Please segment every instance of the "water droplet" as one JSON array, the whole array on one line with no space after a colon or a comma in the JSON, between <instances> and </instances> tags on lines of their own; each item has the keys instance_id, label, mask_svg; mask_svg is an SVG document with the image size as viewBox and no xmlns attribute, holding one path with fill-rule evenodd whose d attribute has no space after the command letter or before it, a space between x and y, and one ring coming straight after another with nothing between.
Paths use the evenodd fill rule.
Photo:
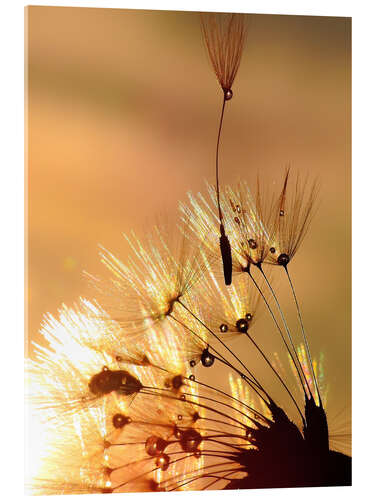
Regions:
<instances>
[{"instance_id":1,"label":"water droplet","mask_svg":"<svg viewBox=\"0 0 375 500\"><path fill-rule=\"evenodd\" d=\"M230 100L233 96L233 93L231 89L223 89L224 91L224 97L226 101Z\"/></svg>"},{"instance_id":2,"label":"water droplet","mask_svg":"<svg viewBox=\"0 0 375 500\"><path fill-rule=\"evenodd\" d=\"M273 255L276 251L274 247L270 247L270 251Z\"/></svg>"},{"instance_id":3,"label":"water droplet","mask_svg":"<svg viewBox=\"0 0 375 500\"><path fill-rule=\"evenodd\" d=\"M234 220L237 224L240 224L240 219L237 217L235 217Z\"/></svg>"},{"instance_id":4,"label":"water droplet","mask_svg":"<svg viewBox=\"0 0 375 500\"><path fill-rule=\"evenodd\" d=\"M181 439L182 435L182 433L180 429L176 426L174 428L173 435L179 440Z\"/></svg>"},{"instance_id":5,"label":"water droplet","mask_svg":"<svg viewBox=\"0 0 375 500\"><path fill-rule=\"evenodd\" d=\"M153 435L146 439L145 448L148 455L153 456L161 455L168 444L168 442L157 436Z\"/></svg>"},{"instance_id":6,"label":"water droplet","mask_svg":"<svg viewBox=\"0 0 375 500\"><path fill-rule=\"evenodd\" d=\"M160 483L152 479L151 478L148 482L149 489L152 491L157 492L161 492L165 491L165 488L161 487Z\"/></svg>"},{"instance_id":7,"label":"water droplet","mask_svg":"<svg viewBox=\"0 0 375 500\"><path fill-rule=\"evenodd\" d=\"M195 377L192 373L189 377L189 378L191 381L195 381Z\"/></svg>"},{"instance_id":8,"label":"water droplet","mask_svg":"<svg viewBox=\"0 0 375 500\"><path fill-rule=\"evenodd\" d=\"M106 366L103 366L102 371L107 371L110 369Z\"/></svg>"},{"instance_id":9,"label":"water droplet","mask_svg":"<svg viewBox=\"0 0 375 500\"><path fill-rule=\"evenodd\" d=\"M126 425L131 423L132 422L131 418L119 413L118 413L113 416L112 421L114 427L120 429L118 428L122 428Z\"/></svg>"},{"instance_id":10,"label":"water droplet","mask_svg":"<svg viewBox=\"0 0 375 500\"><path fill-rule=\"evenodd\" d=\"M253 434L253 430L249 428L246 432L246 437L248 441L252 444L256 444L257 443L257 439L256 438Z\"/></svg>"},{"instance_id":11,"label":"water droplet","mask_svg":"<svg viewBox=\"0 0 375 500\"><path fill-rule=\"evenodd\" d=\"M236 209L237 213L241 213L241 207L238 205L236 205Z\"/></svg>"},{"instance_id":12,"label":"water droplet","mask_svg":"<svg viewBox=\"0 0 375 500\"><path fill-rule=\"evenodd\" d=\"M285 213L284 210L280 210L279 214L280 216L284 216Z\"/></svg>"},{"instance_id":13,"label":"water droplet","mask_svg":"<svg viewBox=\"0 0 375 500\"><path fill-rule=\"evenodd\" d=\"M183 393L180 397L180 400L185 401L186 399L186 397Z\"/></svg>"},{"instance_id":14,"label":"water droplet","mask_svg":"<svg viewBox=\"0 0 375 500\"><path fill-rule=\"evenodd\" d=\"M122 379L128 375L127 371L119 370L113 371L108 369L108 367L103 367L102 371L94 375L90 380L88 386L90 390L93 394L101 396L102 395L109 394L110 392L122 389ZM138 380L131 376L130 385L132 380L134 381L134 393L142 387ZM135 384L138 383L138 389L136 389Z\"/></svg>"},{"instance_id":15,"label":"water droplet","mask_svg":"<svg viewBox=\"0 0 375 500\"><path fill-rule=\"evenodd\" d=\"M180 375L175 375L177 376L173 377L172 382L173 388L177 390L180 389L183 384L183 377Z\"/></svg>"},{"instance_id":16,"label":"water droplet","mask_svg":"<svg viewBox=\"0 0 375 500\"><path fill-rule=\"evenodd\" d=\"M282 254L280 254L277 260L278 264L285 267L289 263L290 259L288 255L284 253Z\"/></svg>"},{"instance_id":17,"label":"water droplet","mask_svg":"<svg viewBox=\"0 0 375 500\"><path fill-rule=\"evenodd\" d=\"M209 352L207 348L203 350L201 357L201 361L203 366L206 367L211 367L213 364L215 359L213 355L210 353Z\"/></svg>"},{"instance_id":18,"label":"water droplet","mask_svg":"<svg viewBox=\"0 0 375 500\"><path fill-rule=\"evenodd\" d=\"M236 327L239 333L246 333L249 327L247 319L243 318L240 318L236 323Z\"/></svg>"},{"instance_id":19,"label":"water droplet","mask_svg":"<svg viewBox=\"0 0 375 500\"><path fill-rule=\"evenodd\" d=\"M224 333L228 331L228 325L224 324L221 324L220 327L220 331Z\"/></svg>"},{"instance_id":20,"label":"water droplet","mask_svg":"<svg viewBox=\"0 0 375 500\"><path fill-rule=\"evenodd\" d=\"M180 441L182 449L187 452L194 452L198 451L198 447L202 441L202 437L199 432L192 428L190 428L183 432L181 441Z\"/></svg>"},{"instance_id":21,"label":"water droplet","mask_svg":"<svg viewBox=\"0 0 375 500\"><path fill-rule=\"evenodd\" d=\"M190 363L190 365L191 367L195 367L196 365L196 361L195 360L191 360Z\"/></svg>"},{"instance_id":22,"label":"water droplet","mask_svg":"<svg viewBox=\"0 0 375 500\"><path fill-rule=\"evenodd\" d=\"M157 458L155 462L157 467L164 471L168 469L170 461L169 455L163 454Z\"/></svg>"},{"instance_id":23,"label":"water droplet","mask_svg":"<svg viewBox=\"0 0 375 500\"><path fill-rule=\"evenodd\" d=\"M247 313L245 316L246 320L251 321L253 317L254 316L250 313Z\"/></svg>"},{"instance_id":24,"label":"water droplet","mask_svg":"<svg viewBox=\"0 0 375 500\"><path fill-rule=\"evenodd\" d=\"M116 356L116 361L118 362L122 362L123 360L121 356Z\"/></svg>"},{"instance_id":25,"label":"water droplet","mask_svg":"<svg viewBox=\"0 0 375 500\"><path fill-rule=\"evenodd\" d=\"M178 420L180 420L181 421L183 417L181 414L179 415L178 416Z\"/></svg>"},{"instance_id":26,"label":"water droplet","mask_svg":"<svg viewBox=\"0 0 375 500\"><path fill-rule=\"evenodd\" d=\"M202 453L200 452L202 451L198 450L194 453L194 457L198 459L200 458Z\"/></svg>"}]
</instances>

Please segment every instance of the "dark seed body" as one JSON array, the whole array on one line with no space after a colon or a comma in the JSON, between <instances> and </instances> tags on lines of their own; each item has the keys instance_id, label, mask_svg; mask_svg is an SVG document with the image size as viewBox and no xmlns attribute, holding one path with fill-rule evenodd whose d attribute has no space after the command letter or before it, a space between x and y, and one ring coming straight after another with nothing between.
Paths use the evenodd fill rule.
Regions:
<instances>
[{"instance_id":1,"label":"dark seed body","mask_svg":"<svg viewBox=\"0 0 375 500\"><path fill-rule=\"evenodd\" d=\"M230 285L232 281L232 259L231 248L228 237L223 233L220 238L220 247L223 265L224 279L226 285Z\"/></svg>"}]
</instances>

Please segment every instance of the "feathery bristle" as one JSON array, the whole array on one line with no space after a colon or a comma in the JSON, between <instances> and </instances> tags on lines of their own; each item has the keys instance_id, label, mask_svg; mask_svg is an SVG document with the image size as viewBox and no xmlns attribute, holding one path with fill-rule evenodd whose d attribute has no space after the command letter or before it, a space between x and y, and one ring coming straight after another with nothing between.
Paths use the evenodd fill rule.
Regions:
<instances>
[{"instance_id":1,"label":"feathery bristle","mask_svg":"<svg viewBox=\"0 0 375 500\"><path fill-rule=\"evenodd\" d=\"M230 99L232 95L230 92L237 73L239 68L240 63L246 36L246 28L243 14L223 14L205 13L201 15L202 29L207 50L214 70L219 83L225 94L227 99Z\"/></svg>"}]
</instances>

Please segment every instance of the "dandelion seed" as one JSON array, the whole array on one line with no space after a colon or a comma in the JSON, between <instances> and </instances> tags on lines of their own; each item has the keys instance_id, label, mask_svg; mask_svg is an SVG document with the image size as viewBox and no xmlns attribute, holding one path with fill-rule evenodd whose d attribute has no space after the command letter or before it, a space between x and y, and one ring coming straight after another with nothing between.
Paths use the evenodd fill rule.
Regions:
<instances>
[{"instance_id":1,"label":"dandelion seed","mask_svg":"<svg viewBox=\"0 0 375 500\"><path fill-rule=\"evenodd\" d=\"M244 24L244 16L234 14L228 15L206 14L202 14L202 27L207 50L217 77L223 91L223 101L217 138L216 151L216 192L220 232L219 244L223 267L224 280L226 285L230 285L232 280L232 255L230 242L226 234L220 202L219 173L219 149L225 106L226 102L232 98L233 94L231 88L238 70L242 54L246 31Z\"/></svg>"},{"instance_id":2,"label":"dandelion seed","mask_svg":"<svg viewBox=\"0 0 375 500\"><path fill-rule=\"evenodd\" d=\"M273 243L270 247L275 249L269 254L264 262L286 267L295 255L299 248L306 234L312 219L314 211L314 206L318 192L318 185L316 180L309 186L307 177L303 181L298 173L293 186L289 186L290 182L290 168L286 170L282 189L274 208L275 215L272 223L274 227L272 231L273 238Z\"/></svg>"},{"instance_id":3,"label":"dandelion seed","mask_svg":"<svg viewBox=\"0 0 375 500\"><path fill-rule=\"evenodd\" d=\"M132 251L132 255L126 264L122 262L110 252L103 249L101 256L103 262L113 275L110 281L97 279L92 282L105 304L105 308L127 336L140 337L146 332L169 318L174 311L178 300L188 295L192 287L199 282L204 273L207 257L203 255L199 247L193 248L188 242L184 235L177 235L173 245L168 245L167 240L169 239L165 230L155 227L145 244L137 239L133 233L132 238L126 237Z\"/></svg>"}]
</instances>

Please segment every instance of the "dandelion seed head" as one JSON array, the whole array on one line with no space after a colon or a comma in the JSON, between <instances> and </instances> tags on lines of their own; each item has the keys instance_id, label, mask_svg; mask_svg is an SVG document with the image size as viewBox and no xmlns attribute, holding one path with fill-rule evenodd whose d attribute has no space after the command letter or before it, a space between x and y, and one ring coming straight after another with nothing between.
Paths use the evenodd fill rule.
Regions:
<instances>
[{"instance_id":1,"label":"dandelion seed head","mask_svg":"<svg viewBox=\"0 0 375 500\"><path fill-rule=\"evenodd\" d=\"M328 428L324 409L325 393L320 394L313 375L316 370L319 383L323 386L323 360L312 360L302 344L295 349L285 321L284 325L296 359L288 348L291 366L305 400L304 416L284 381L285 371L276 355L270 361L253 339L251 329L259 317L261 295L278 326L269 306L267 292L260 286L252 287L252 265L263 273L263 263L287 267L299 248L310 224L317 192L316 182L311 186L298 176L292 189L288 167L281 188L269 195L258 180L252 191L244 181L235 187L223 187L220 204L218 174L216 187L208 186L208 197L189 195L189 204L181 205L182 221L179 234L171 238L166 229L156 225L145 238L125 236L130 252L124 260L102 247L101 259L109 274L108 279L94 278L95 300L81 299L75 307L62 306L56 318L50 314L45 317L41 332L47 345L35 345L35 360L29 362L31 405L41 416L47 435L33 486L34 490L46 493L109 493L127 491L168 491L194 489L283 486L320 484L320 469L335 468L337 459L349 464L348 458L333 454L328 445ZM232 87L238 71L246 36L245 16L238 14L202 14L202 28L207 51L224 97L217 146L216 166L218 171L218 152L225 103L233 98ZM283 385L302 417L301 427L290 419L286 410L274 401L269 392L229 346L230 339L237 334L250 341ZM229 371L226 388L204 378L213 365ZM265 478L269 465L276 460L277 464Z\"/></svg>"}]
</instances>

